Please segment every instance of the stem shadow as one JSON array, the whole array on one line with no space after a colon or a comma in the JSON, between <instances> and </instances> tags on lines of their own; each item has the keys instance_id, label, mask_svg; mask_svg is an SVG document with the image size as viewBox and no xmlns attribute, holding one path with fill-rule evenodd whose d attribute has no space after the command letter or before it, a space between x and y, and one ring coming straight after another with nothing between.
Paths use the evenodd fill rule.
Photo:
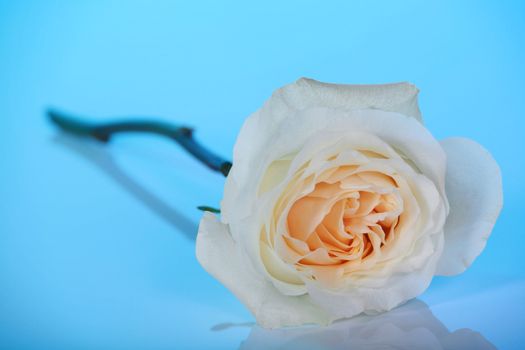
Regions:
<instances>
[{"instance_id":1,"label":"stem shadow","mask_svg":"<svg viewBox=\"0 0 525 350\"><path fill-rule=\"evenodd\" d=\"M128 192L145 205L149 209L167 222L183 235L188 240L195 241L198 229L198 225L137 182L124 171L113 158L111 154L106 148L94 141L71 136L65 133L59 133L53 138L53 142L81 156L96 166Z\"/></svg>"}]
</instances>

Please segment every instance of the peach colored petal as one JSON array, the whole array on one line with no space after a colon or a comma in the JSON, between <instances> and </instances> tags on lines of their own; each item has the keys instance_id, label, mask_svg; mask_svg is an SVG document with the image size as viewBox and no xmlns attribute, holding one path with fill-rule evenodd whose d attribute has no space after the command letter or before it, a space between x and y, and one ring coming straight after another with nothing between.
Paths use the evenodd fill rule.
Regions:
<instances>
[{"instance_id":1,"label":"peach colored petal","mask_svg":"<svg viewBox=\"0 0 525 350\"><path fill-rule=\"evenodd\" d=\"M301 264L312 265L330 265L339 264L339 260L329 256L328 251L324 248L319 248L307 254L300 262Z\"/></svg>"},{"instance_id":2,"label":"peach colored petal","mask_svg":"<svg viewBox=\"0 0 525 350\"><path fill-rule=\"evenodd\" d=\"M288 215L288 226L290 235L293 237L304 240L308 235L314 231L316 227L322 220L326 212L329 208L330 201L324 198L312 197L304 197L294 203Z\"/></svg>"},{"instance_id":3,"label":"peach colored petal","mask_svg":"<svg viewBox=\"0 0 525 350\"><path fill-rule=\"evenodd\" d=\"M332 235L330 231L323 225L325 224L320 224L316 229L316 233L321 240L327 244L333 245L339 249L347 249L351 247L349 245L351 241L351 238L348 238L338 239Z\"/></svg>"}]
</instances>

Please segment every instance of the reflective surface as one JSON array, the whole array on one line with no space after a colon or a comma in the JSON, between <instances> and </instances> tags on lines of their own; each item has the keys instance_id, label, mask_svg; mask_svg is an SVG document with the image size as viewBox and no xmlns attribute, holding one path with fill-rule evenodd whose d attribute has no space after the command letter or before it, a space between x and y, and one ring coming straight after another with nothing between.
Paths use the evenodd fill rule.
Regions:
<instances>
[{"instance_id":1,"label":"reflective surface","mask_svg":"<svg viewBox=\"0 0 525 350\"><path fill-rule=\"evenodd\" d=\"M451 332L434 316L425 303L416 300L410 302L387 313L371 316L362 316L336 323L328 327L316 327L291 330L279 330L269 331L257 326L253 327L247 340L242 344L241 349L381 349L389 348L396 349L476 349L480 350L495 349L493 345L479 333L465 328Z\"/></svg>"},{"instance_id":2,"label":"reflective surface","mask_svg":"<svg viewBox=\"0 0 525 350\"><path fill-rule=\"evenodd\" d=\"M0 2L0 195L0 347L14 349L185 349L189 348L260 349L418 348L432 349L520 349L525 339L525 264L522 253L525 237L521 221L525 159L520 154L525 147L522 99L525 80L524 7L518 2L450 2L360 3L265 3L246 5L229 2L155 2L7 2ZM125 115L161 116L166 120L195 126L197 139L228 158L243 119L259 107L274 89L301 76L336 82L363 83L409 80L421 87L421 107L428 127L439 138L454 135L468 136L488 147L503 168L505 206L484 253L465 274L451 278L436 278L425 295L390 313L341 321L327 328L310 327L270 331L254 326L252 316L226 289L205 273L194 258L194 239L201 213L194 208L203 204L217 207L222 195L223 177L207 170L170 142L153 136L121 135L106 146L60 134L43 119L44 108L51 105L98 118Z\"/></svg>"}]
</instances>

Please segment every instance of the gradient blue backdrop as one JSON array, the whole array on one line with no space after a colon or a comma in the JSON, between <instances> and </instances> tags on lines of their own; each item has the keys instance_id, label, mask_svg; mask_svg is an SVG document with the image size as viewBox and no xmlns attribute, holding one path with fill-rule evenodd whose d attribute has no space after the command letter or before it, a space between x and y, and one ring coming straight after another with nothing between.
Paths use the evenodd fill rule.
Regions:
<instances>
[{"instance_id":1,"label":"gradient blue backdrop","mask_svg":"<svg viewBox=\"0 0 525 350\"><path fill-rule=\"evenodd\" d=\"M217 205L221 199L223 178L208 171L168 141L148 136L121 136L107 147L62 136L43 119L45 106L56 106L102 120L108 116L131 115L157 116L196 127L198 139L228 158L244 118L262 105L274 89L303 76L329 82L372 83L411 81L421 89L420 104L428 127L437 137L464 136L477 140L493 153L503 171L505 205L485 252L463 276L436 279L422 298L442 322L452 330L463 327L474 329L498 347L511 348L525 341L525 270L523 214L525 152L525 2L519 1L263 1L251 3L238 1L0 1L0 348L119 348L153 349L176 348L235 348L249 335L252 316L226 289L206 274L195 261L193 237L201 214L193 208L201 204ZM217 331L221 324L232 322L240 325Z\"/></svg>"}]
</instances>

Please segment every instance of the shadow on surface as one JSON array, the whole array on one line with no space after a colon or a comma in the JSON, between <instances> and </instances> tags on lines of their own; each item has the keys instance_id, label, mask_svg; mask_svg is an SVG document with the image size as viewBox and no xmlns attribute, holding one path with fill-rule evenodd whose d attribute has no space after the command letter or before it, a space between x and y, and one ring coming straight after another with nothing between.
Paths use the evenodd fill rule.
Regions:
<instances>
[{"instance_id":1,"label":"shadow on surface","mask_svg":"<svg viewBox=\"0 0 525 350\"><path fill-rule=\"evenodd\" d=\"M161 217L171 225L186 238L193 241L196 237L198 226L192 221L145 188L124 172L114 160L110 152L102 145L93 140L83 139L62 133L60 133L53 138L53 142L70 150L78 154L97 166L122 187L152 211Z\"/></svg>"},{"instance_id":2,"label":"shadow on surface","mask_svg":"<svg viewBox=\"0 0 525 350\"><path fill-rule=\"evenodd\" d=\"M479 333L465 328L450 332L432 313L426 304L419 300L414 300L391 311L373 316L364 315L337 322L327 327L318 327L310 326L306 327L268 330L257 326L253 326L247 339L241 344L240 349L300 349L304 350L325 349L465 349L489 350L497 348Z\"/></svg>"},{"instance_id":3,"label":"shadow on surface","mask_svg":"<svg viewBox=\"0 0 525 350\"><path fill-rule=\"evenodd\" d=\"M223 323L217 324L210 328L211 331L221 331L232 328L252 327L256 324L253 322L234 323L230 322L225 322Z\"/></svg>"}]
</instances>

